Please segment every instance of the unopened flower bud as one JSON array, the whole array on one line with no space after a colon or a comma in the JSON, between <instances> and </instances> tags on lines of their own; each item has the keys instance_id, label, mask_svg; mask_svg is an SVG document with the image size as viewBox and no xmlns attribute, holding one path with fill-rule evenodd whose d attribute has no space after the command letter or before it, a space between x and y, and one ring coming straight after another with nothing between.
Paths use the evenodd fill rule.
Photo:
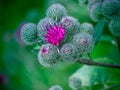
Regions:
<instances>
[{"instance_id":1,"label":"unopened flower bud","mask_svg":"<svg viewBox=\"0 0 120 90\"><path fill-rule=\"evenodd\" d=\"M47 16L57 21L60 21L62 17L67 15L67 12L65 8L60 4L56 3L57 4L54 4L49 7L48 8L46 12L46 16Z\"/></svg>"},{"instance_id":2,"label":"unopened flower bud","mask_svg":"<svg viewBox=\"0 0 120 90\"><path fill-rule=\"evenodd\" d=\"M85 32L90 34L91 36L93 34L94 30L94 28L92 24L87 22L86 22L82 24L81 23L80 32Z\"/></svg>"},{"instance_id":3,"label":"unopened flower bud","mask_svg":"<svg viewBox=\"0 0 120 90\"><path fill-rule=\"evenodd\" d=\"M37 29L35 24L31 23L27 23L23 25L20 32L21 39L25 44L30 45L31 45L35 43L37 38Z\"/></svg>"},{"instance_id":4,"label":"unopened flower bud","mask_svg":"<svg viewBox=\"0 0 120 90\"><path fill-rule=\"evenodd\" d=\"M104 16L110 19L113 18L118 15L120 8L120 0L104 0L103 4L102 5L102 12Z\"/></svg>"},{"instance_id":5,"label":"unopened flower bud","mask_svg":"<svg viewBox=\"0 0 120 90\"><path fill-rule=\"evenodd\" d=\"M120 17L115 17L117 18L114 18L110 21L109 26L110 31L113 35L118 36L120 36Z\"/></svg>"},{"instance_id":6,"label":"unopened flower bud","mask_svg":"<svg viewBox=\"0 0 120 90\"><path fill-rule=\"evenodd\" d=\"M38 59L41 65L45 66L46 67L51 67L56 64L59 60L58 58L59 58L57 47L54 45L49 44L45 44L41 46L40 49L39 53L38 54Z\"/></svg>"},{"instance_id":7,"label":"unopened flower bud","mask_svg":"<svg viewBox=\"0 0 120 90\"><path fill-rule=\"evenodd\" d=\"M103 17L102 12L102 3L100 2L98 2L94 4L91 6L91 8L89 12L90 12L90 17L93 21L97 22L98 21Z\"/></svg>"},{"instance_id":8,"label":"unopened flower bud","mask_svg":"<svg viewBox=\"0 0 120 90\"><path fill-rule=\"evenodd\" d=\"M76 46L78 49L80 53L88 53L92 51L90 50L92 50L94 46L94 42L93 37L88 33L86 33L82 32L84 33L79 33L74 36L73 42Z\"/></svg>"},{"instance_id":9,"label":"unopened flower bud","mask_svg":"<svg viewBox=\"0 0 120 90\"><path fill-rule=\"evenodd\" d=\"M63 46L60 51L60 53L61 57L64 62L72 63L76 61L77 61L80 56L80 54L78 52L76 47L71 43L68 43L64 45Z\"/></svg>"}]
</instances>

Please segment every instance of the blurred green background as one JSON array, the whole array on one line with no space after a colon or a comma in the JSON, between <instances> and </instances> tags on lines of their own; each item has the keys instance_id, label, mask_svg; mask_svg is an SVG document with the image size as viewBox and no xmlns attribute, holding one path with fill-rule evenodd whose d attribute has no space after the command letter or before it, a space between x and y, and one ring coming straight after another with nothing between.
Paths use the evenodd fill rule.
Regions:
<instances>
[{"instance_id":1,"label":"blurred green background","mask_svg":"<svg viewBox=\"0 0 120 90\"><path fill-rule=\"evenodd\" d=\"M33 54L32 49L34 47L26 46L20 41L19 36L19 30L24 23L28 22L32 22L36 24L40 21L39 20L45 17L45 12L47 8L47 7L56 2L58 2L65 6L68 12L68 15L73 16L78 19L81 23L86 22L90 22L96 25L89 17L89 14L86 6L80 7L78 1L79 0L1 0L0 3L0 43L0 58L1 56L0 63L0 90L48 90L48 88L52 86L57 84L62 86L64 90L70 90L70 88L68 82L68 78L78 69L83 66L77 63L71 64L61 63L55 67L49 69L44 67L40 65L35 54ZM114 37L111 37L109 32L107 30L107 25L106 28L104 32L105 35L102 37L101 41L97 44L92 53L92 57L95 59L100 58L107 58L104 60L108 60L110 62L112 62L119 63L120 61L119 53L115 41ZM108 72L108 74L114 73L115 74L118 81L120 80L120 71L118 70L113 69L108 69L108 71L114 71L112 72ZM95 90L99 90L98 85L97 89L92 89ZM88 77L90 76L89 74ZM85 89L88 90L90 89Z\"/></svg>"}]
</instances>

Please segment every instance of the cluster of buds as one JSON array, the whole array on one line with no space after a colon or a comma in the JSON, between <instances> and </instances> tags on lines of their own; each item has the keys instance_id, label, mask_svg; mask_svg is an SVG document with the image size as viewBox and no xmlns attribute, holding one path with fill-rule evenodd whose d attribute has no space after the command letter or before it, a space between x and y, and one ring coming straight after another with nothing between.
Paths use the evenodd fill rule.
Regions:
<instances>
[{"instance_id":1,"label":"cluster of buds","mask_svg":"<svg viewBox=\"0 0 120 90\"><path fill-rule=\"evenodd\" d=\"M71 16L68 16L67 13L66 9L60 4L56 3L57 4L54 4L49 7L48 8L46 12L46 17L40 20L37 25L30 23L24 24L21 30L21 39L25 44L30 45L37 43L41 41L42 41L42 45L40 47L38 55L38 59L41 65L45 66L46 67L51 67L55 65L59 62L62 61L69 63L71 63L75 62L84 54L90 53L94 46L94 42L93 35L94 29L93 25L87 22L84 23L80 25L79 21L75 18Z\"/></svg>"},{"instance_id":2,"label":"cluster of buds","mask_svg":"<svg viewBox=\"0 0 120 90\"><path fill-rule=\"evenodd\" d=\"M88 3L87 4L90 15L90 18L94 21L96 22L100 20L101 18L105 18L109 20L109 29L112 34L116 36L120 36L120 0L88 0Z\"/></svg>"}]
</instances>

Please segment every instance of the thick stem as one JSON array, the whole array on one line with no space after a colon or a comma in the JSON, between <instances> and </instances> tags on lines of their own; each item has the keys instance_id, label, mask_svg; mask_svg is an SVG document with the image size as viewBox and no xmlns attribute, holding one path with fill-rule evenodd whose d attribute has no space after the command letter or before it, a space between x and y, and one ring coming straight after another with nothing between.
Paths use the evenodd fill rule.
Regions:
<instances>
[{"instance_id":1,"label":"thick stem","mask_svg":"<svg viewBox=\"0 0 120 90\"><path fill-rule=\"evenodd\" d=\"M120 65L112 64L105 63L101 62L97 62L90 59L82 59L78 60L78 62L84 64L92 66L92 65L95 66L100 66L107 67L120 69Z\"/></svg>"}]
</instances>

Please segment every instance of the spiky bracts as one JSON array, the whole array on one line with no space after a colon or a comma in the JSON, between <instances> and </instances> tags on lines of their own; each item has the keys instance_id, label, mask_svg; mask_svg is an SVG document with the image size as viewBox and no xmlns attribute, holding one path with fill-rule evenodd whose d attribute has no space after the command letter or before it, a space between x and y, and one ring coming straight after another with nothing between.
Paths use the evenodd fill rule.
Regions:
<instances>
[{"instance_id":1,"label":"spiky bracts","mask_svg":"<svg viewBox=\"0 0 120 90\"><path fill-rule=\"evenodd\" d=\"M30 45L34 44L36 42L37 38L37 29L35 24L31 23L26 23L26 25L25 23L21 29L20 34L21 39L25 44Z\"/></svg>"},{"instance_id":2,"label":"spiky bracts","mask_svg":"<svg viewBox=\"0 0 120 90\"><path fill-rule=\"evenodd\" d=\"M45 44L41 46L40 49L39 53L38 54L38 59L41 65L45 66L46 67L51 67L56 64L59 60L58 59L59 56L57 48L55 45L47 44Z\"/></svg>"},{"instance_id":3,"label":"spiky bracts","mask_svg":"<svg viewBox=\"0 0 120 90\"><path fill-rule=\"evenodd\" d=\"M76 46L75 47L72 43L68 43L64 45L63 46L60 51L60 54L63 61L68 63L72 63L76 61L80 58L80 54L77 49Z\"/></svg>"},{"instance_id":4,"label":"spiky bracts","mask_svg":"<svg viewBox=\"0 0 120 90\"><path fill-rule=\"evenodd\" d=\"M89 33L83 32L84 33L79 33L74 36L73 41L73 42L81 54L86 53L90 53L94 46L94 39L93 38Z\"/></svg>"},{"instance_id":5,"label":"spiky bracts","mask_svg":"<svg viewBox=\"0 0 120 90\"><path fill-rule=\"evenodd\" d=\"M80 27L80 32L86 32L90 34L91 35L93 35L94 31L94 27L91 23L87 22L83 23L82 23Z\"/></svg>"}]
</instances>

